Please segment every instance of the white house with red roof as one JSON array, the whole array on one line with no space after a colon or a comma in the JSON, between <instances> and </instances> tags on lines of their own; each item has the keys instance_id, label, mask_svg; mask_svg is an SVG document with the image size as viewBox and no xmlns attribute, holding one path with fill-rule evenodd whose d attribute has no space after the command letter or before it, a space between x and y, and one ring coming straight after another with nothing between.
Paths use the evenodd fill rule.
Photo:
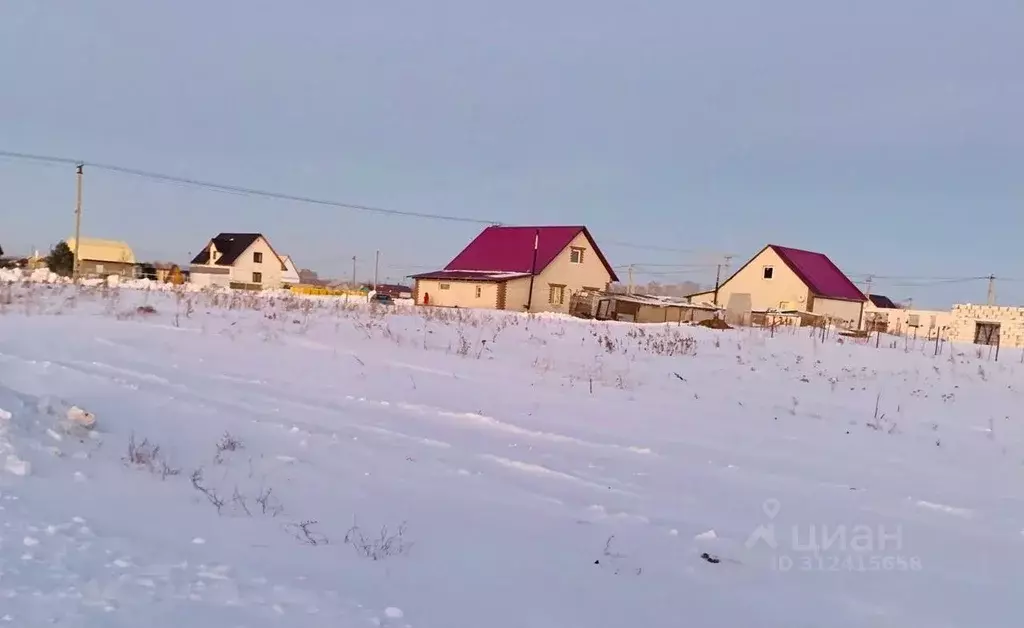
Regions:
<instances>
[{"instance_id":1,"label":"white house with red roof","mask_svg":"<svg viewBox=\"0 0 1024 628\"><path fill-rule=\"evenodd\" d=\"M443 269L411 276L415 281L414 297L417 304L449 307L482 308L537 312L568 312L571 294L583 290L604 290L618 278L585 226L492 226L485 229Z\"/></svg>"},{"instance_id":2,"label":"white house with red roof","mask_svg":"<svg viewBox=\"0 0 1024 628\"><path fill-rule=\"evenodd\" d=\"M721 305L731 312L800 311L828 317L858 330L863 322L865 306L867 299L861 290L824 254L810 251L769 244L720 285L717 291L707 291L690 295L691 302L710 302Z\"/></svg>"}]
</instances>

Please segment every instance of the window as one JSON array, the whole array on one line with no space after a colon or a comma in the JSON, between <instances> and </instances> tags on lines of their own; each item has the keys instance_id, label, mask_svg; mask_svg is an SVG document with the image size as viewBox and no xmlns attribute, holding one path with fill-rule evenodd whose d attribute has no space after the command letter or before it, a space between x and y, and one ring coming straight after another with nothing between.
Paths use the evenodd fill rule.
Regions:
<instances>
[{"instance_id":1,"label":"window","mask_svg":"<svg viewBox=\"0 0 1024 628\"><path fill-rule=\"evenodd\" d=\"M584 249L579 247L570 247L570 263L575 264L582 264L584 257Z\"/></svg>"},{"instance_id":2,"label":"window","mask_svg":"<svg viewBox=\"0 0 1024 628\"><path fill-rule=\"evenodd\" d=\"M562 305L564 302L565 285L549 284L549 304Z\"/></svg>"},{"instance_id":3,"label":"window","mask_svg":"<svg viewBox=\"0 0 1024 628\"><path fill-rule=\"evenodd\" d=\"M95 267L95 272L101 275L104 271L104 265L102 264L96 264Z\"/></svg>"},{"instance_id":4,"label":"window","mask_svg":"<svg viewBox=\"0 0 1024 628\"><path fill-rule=\"evenodd\" d=\"M448 283L440 283L439 285L439 289L442 290L449 290L450 288L450 284Z\"/></svg>"},{"instance_id":5,"label":"window","mask_svg":"<svg viewBox=\"0 0 1024 628\"><path fill-rule=\"evenodd\" d=\"M974 343L985 345L999 345L1000 324L988 322L975 322L975 332Z\"/></svg>"},{"instance_id":6,"label":"window","mask_svg":"<svg viewBox=\"0 0 1024 628\"><path fill-rule=\"evenodd\" d=\"M481 298L482 296L482 287L478 284L475 288L475 294L476 298Z\"/></svg>"},{"instance_id":7,"label":"window","mask_svg":"<svg viewBox=\"0 0 1024 628\"><path fill-rule=\"evenodd\" d=\"M252 275L252 282L255 283L262 283L262 273L258 272L254 272Z\"/></svg>"},{"instance_id":8,"label":"window","mask_svg":"<svg viewBox=\"0 0 1024 628\"><path fill-rule=\"evenodd\" d=\"M920 315L916 314L909 314L908 317L908 323L907 323L909 327L920 327L919 318Z\"/></svg>"},{"instance_id":9,"label":"window","mask_svg":"<svg viewBox=\"0 0 1024 628\"><path fill-rule=\"evenodd\" d=\"M263 259L263 253L261 252L254 252L253 255L253 262L256 263L262 263Z\"/></svg>"},{"instance_id":10,"label":"window","mask_svg":"<svg viewBox=\"0 0 1024 628\"><path fill-rule=\"evenodd\" d=\"M767 280L771 280L773 277L773 266L763 266L763 279Z\"/></svg>"}]
</instances>

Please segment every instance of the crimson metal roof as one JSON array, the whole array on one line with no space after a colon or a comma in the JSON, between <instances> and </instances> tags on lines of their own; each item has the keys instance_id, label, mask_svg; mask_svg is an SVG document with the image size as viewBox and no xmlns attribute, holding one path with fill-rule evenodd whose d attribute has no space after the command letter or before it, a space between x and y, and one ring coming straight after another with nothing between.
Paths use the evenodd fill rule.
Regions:
<instances>
[{"instance_id":1,"label":"crimson metal roof","mask_svg":"<svg viewBox=\"0 0 1024 628\"><path fill-rule=\"evenodd\" d=\"M813 294L819 297L845 300L866 301L865 295L825 254L776 245L769 245L779 256L808 287Z\"/></svg>"},{"instance_id":2,"label":"crimson metal roof","mask_svg":"<svg viewBox=\"0 0 1024 628\"><path fill-rule=\"evenodd\" d=\"M581 232L585 234L593 249L609 273L612 281L618 281L618 278L586 228L582 226L490 226L485 229L440 272L459 271L486 274L542 272ZM535 237L537 245L536 263L534 266L534 251ZM428 273L432 278L438 273Z\"/></svg>"}]
</instances>

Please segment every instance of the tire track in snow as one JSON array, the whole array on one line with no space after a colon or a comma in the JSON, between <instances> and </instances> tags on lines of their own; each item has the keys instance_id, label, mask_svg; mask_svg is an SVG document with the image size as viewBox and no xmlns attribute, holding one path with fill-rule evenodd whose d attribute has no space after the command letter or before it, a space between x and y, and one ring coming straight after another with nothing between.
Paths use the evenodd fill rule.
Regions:
<instances>
[{"instance_id":1,"label":"tire track in snow","mask_svg":"<svg viewBox=\"0 0 1024 628\"><path fill-rule=\"evenodd\" d=\"M435 418L443 424L495 434L513 435L554 444L619 452L642 459L653 460L648 449L593 442L562 434L532 430L477 413L456 412L427 405L373 400L349 395L340 403L323 403L267 392L268 388L252 380L231 376L199 381L203 387L187 386L157 374L98 361L62 360L47 364L143 392L172 392L177 402L191 401L237 414L243 414L249 422L274 427L296 436L314 435L327 436L336 445L338 435L355 433L380 437L389 445L397 441L440 450L462 449L448 442L414 435L374 425L347 422L353 415L346 407L367 407L393 414ZM469 451L459 460L433 455L427 458L455 475L480 475L518 489L531 497L558 504L576 520L584 507L594 508L594 496L565 489L574 486L610 497L643 499L643 495L627 488L618 476L609 478L593 477L507 456ZM285 418L268 408L268 404L298 408L320 413L345 414L346 423L328 424ZM243 401L226 398L220 388L215 392L203 389L218 379L251 389L256 386L255 394L247 393ZM632 513L633 508L610 504L611 509L632 522L647 521L646 515ZM486 467L473 464L474 460L484 463Z\"/></svg>"},{"instance_id":2,"label":"tire track in snow","mask_svg":"<svg viewBox=\"0 0 1024 628\"><path fill-rule=\"evenodd\" d=\"M393 405L401 409L427 416L435 416L447 419L456 419L460 422L467 421L486 429L504 432L515 435L564 444L570 444L585 447L602 448L628 452L645 455L654 453L650 448L635 446L625 446L607 443L600 443L566 435L529 429L482 414L471 412L457 412L425 405L399 402ZM349 400L356 400L351 396L345 396Z\"/></svg>"},{"instance_id":3,"label":"tire track in snow","mask_svg":"<svg viewBox=\"0 0 1024 628\"><path fill-rule=\"evenodd\" d=\"M241 402L198 392L195 388L171 381L160 376L97 362L86 362L71 360L36 363L42 366L52 365L138 391L141 386L129 382L125 377L133 378L152 387L168 388L180 395L187 396L203 405L226 410L245 413L253 422L285 428L296 426L311 434L334 435L347 429L441 448L450 448L450 443L416 436L395 430L355 423L338 424L328 427L308 422L292 420L285 421L275 418L253 418L260 416L269 416L265 406ZM320 412L340 410L293 400L261 394L264 398ZM103 371L108 371L118 376L107 376Z\"/></svg>"},{"instance_id":4,"label":"tire track in snow","mask_svg":"<svg viewBox=\"0 0 1024 628\"><path fill-rule=\"evenodd\" d=\"M552 469L542 465L524 462L490 454L479 454L477 458L493 462L503 467L523 473L547 478L563 480L604 492L610 491L621 494L634 495L630 492L595 483L575 475Z\"/></svg>"},{"instance_id":5,"label":"tire track in snow","mask_svg":"<svg viewBox=\"0 0 1024 628\"><path fill-rule=\"evenodd\" d=\"M458 412L427 405L369 399L346 394L343 400L378 408L395 408L421 416L448 419L445 423L461 426L474 426L487 431L496 431L523 437L563 444L625 452L641 455L656 455L649 447L629 446L592 441L568 435L525 428L490 416L472 412ZM129 383L122 379L107 377L102 371L107 371L148 383L166 386L178 391L188 393L208 403L223 405L242 406L236 402L229 402L206 395L198 395L193 387L174 382L159 375L112 365L96 361L90 362L70 360L48 362L48 363L121 383ZM316 402L277 393L268 393L262 387L256 395L250 394L250 398L261 397L268 401L281 402L320 411L338 411L342 408L330 403ZM248 385L263 385L267 383L257 380L246 380L231 376L219 376L222 380ZM398 432L394 433L413 441L419 438ZM258 407L244 406L247 411L255 411ZM374 427L374 431L379 433L384 428Z\"/></svg>"},{"instance_id":6,"label":"tire track in snow","mask_svg":"<svg viewBox=\"0 0 1024 628\"><path fill-rule=\"evenodd\" d=\"M216 396L154 374L95 361L62 360L48 363L55 366L127 387L133 390L174 390L179 401L189 398L212 407L244 414L251 422L275 427L294 433L299 432L334 437L347 431L378 436L388 440L399 440L437 449L455 449L451 443L378 426L350 422L325 424L293 419L283 419L267 409L268 404L285 405L320 413L338 413L353 405L368 407L393 413L397 410L403 413L444 419L444 423L464 427L468 425L488 433L504 433L556 443L617 451L646 457L649 450L592 442L564 435L525 429L478 413L460 413L423 405L370 400L350 395L344 398L344 403L322 403L274 393L268 394L262 386L255 394L249 393L243 401ZM604 494L611 492L620 495L639 496L625 487L620 478L590 478L530 462L489 454L468 454L523 477L562 479ZM447 467L458 468L450 462L437 460ZM135 379L139 384L128 382L125 378ZM550 498L542 489L538 494ZM352 413L345 413L347 420Z\"/></svg>"}]
</instances>

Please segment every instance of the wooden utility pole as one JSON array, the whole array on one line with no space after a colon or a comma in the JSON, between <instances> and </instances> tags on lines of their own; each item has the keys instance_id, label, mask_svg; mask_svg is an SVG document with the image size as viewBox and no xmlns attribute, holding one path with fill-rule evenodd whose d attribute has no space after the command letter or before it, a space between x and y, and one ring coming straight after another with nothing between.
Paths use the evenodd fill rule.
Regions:
<instances>
[{"instance_id":1,"label":"wooden utility pole","mask_svg":"<svg viewBox=\"0 0 1024 628\"><path fill-rule=\"evenodd\" d=\"M718 306L718 295L721 282L721 274L723 267L728 271L732 257L732 255L723 255L723 262L716 265L716 275L713 299L714 305Z\"/></svg>"},{"instance_id":2,"label":"wooden utility pole","mask_svg":"<svg viewBox=\"0 0 1024 628\"><path fill-rule=\"evenodd\" d=\"M75 244L73 254L73 259L72 280L78 281L80 270L80 240L81 226L84 164L78 164L76 168L76 184L75 235Z\"/></svg>"},{"instance_id":3,"label":"wooden utility pole","mask_svg":"<svg viewBox=\"0 0 1024 628\"><path fill-rule=\"evenodd\" d=\"M987 305L995 305L996 301L995 284L995 278L994 274L988 277L989 283L988 282Z\"/></svg>"},{"instance_id":4,"label":"wooden utility pole","mask_svg":"<svg viewBox=\"0 0 1024 628\"><path fill-rule=\"evenodd\" d=\"M716 265L716 276L714 289L713 296L713 304L717 306L718 304L718 295L720 284L720 280L722 264L720 263Z\"/></svg>"},{"instance_id":5,"label":"wooden utility pole","mask_svg":"<svg viewBox=\"0 0 1024 628\"><path fill-rule=\"evenodd\" d=\"M634 290L634 277L633 273L634 269L634 265L630 264L628 267L628 279L627 294L633 294Z\"/></svg>"},{"instance_id":6,"label":"wooden utility pole","mask_svg":"<svg viewBox=\"0 0 1024 628\"><path fill-rule=\"evenodd\" d=\"M871 289L873 280L873 276L871 275L867 275L865 295L871 295Z\"/></svg>"},{"instance_id":7,"label":"wooden utility pole","mask_svg":"<svg viewBox=\"0 0 1024 628\"><path fill-rule=\"evenodd\" d=\"M375 262L373 282L373 290L376 291L378 284L379 268L380 252L378 249L375 253Z\"/></svg>"},{"instance_id":8,"label":"wooden utility pole","mask_svg":"<svg viewBox=\"0 0 1024 628\"><path fill-rule=\"evenodd\" d=\"M525 312L530 312L532 307L532 300L534 288L534 282L536 274L536 270L539 246L539 236L540 230L536 228L533 247L528 297L525 307Z\"/></svg>"},{"instance_id":9,"label":"wooden utility pole","mask_svg":"<svg viewBox=\"0 0 1024 628\"><path fill-rule=\"evenodd\" d=\"M353 289L357 288L356 287L357 265L356 267L357 258L354 254L352 257L352 280L351 284Z\"/></svg>"}]
</instances>

